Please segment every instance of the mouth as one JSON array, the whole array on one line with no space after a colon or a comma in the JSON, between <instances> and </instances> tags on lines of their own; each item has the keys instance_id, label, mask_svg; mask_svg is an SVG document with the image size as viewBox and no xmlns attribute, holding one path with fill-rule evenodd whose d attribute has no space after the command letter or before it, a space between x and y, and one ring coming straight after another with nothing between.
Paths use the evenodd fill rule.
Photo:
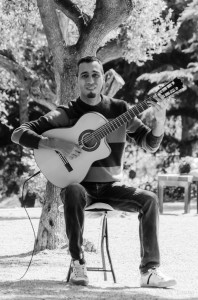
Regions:
<instances>
[{"instance_id":1,"label":"mouth","mask_svg":"<svg viewBox=\"0 0 198 300\"><path fill-rule=\"evenodd\" d=\"M86 89L89 91L93 91L97 88L96 87L92 87L92 88L87 87Z\"/></svg>"}]
</instances>

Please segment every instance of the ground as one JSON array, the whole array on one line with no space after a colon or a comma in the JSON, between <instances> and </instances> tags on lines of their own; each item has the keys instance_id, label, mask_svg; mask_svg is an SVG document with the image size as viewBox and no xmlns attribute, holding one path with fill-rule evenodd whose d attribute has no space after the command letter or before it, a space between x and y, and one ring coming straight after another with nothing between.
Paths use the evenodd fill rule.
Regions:
<instances>
[{"instance_id":1,"label":"ground","mask_svg":"<svg viewBox=\"0 0 198 300\"><path fill-rule=\"evenodd\" d=\"M187 300L198 300L198 244L197 240L198 216L196 212L196 204L194 199L191 205L191 211L188 215L183 213L183 202L167 203L164 207L164 214L160 216L160 233L161 267L162 271L176 279L178 284L175 287L167 289L139 288L139 254L138 221L136 213L121 217L110 218L109 222L110 248L114 267L118 283L114 284L110 272L108 275L108 281L105 282L101 272L88 272L90 283L88 287L76 287L66 283L65 280L70 260L70 258L65 247L53 251L47 250L41 252L35 255L32 263L26 275L19 281L20 277L24 274L29 262L34 241L33 233L31 227L24 210L20 207L12 208L4 208L0 209L0 226L1 230L0 239L0 300L28 300L87 299L120 300L124 299L141 300L163 300L168 299ZM96 247L98 246L99 238L100 219L88 219L87 217L85 227L85 238L93 242ZM32 219L35 230L37 230L41 211L41 207L27 209ZM88 265L93 266L100 264L100 252L96 253L86 253L86 257Z\"/></svg>"}]
</instances>

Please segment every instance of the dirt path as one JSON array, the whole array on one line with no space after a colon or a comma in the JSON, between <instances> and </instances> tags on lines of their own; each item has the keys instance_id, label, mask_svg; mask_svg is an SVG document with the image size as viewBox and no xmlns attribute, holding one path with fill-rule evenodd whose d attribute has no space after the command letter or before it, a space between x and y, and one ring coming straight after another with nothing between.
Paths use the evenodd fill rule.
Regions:
<instances>
[{"instance_id":1,"label":"dirt path","mask_svg":"<svg viewBox=\"0 0 198 300\"><path fill-rule=\"evenodd\" d=\"M95 272L89 272L90 285L87 287L74 287L66 283L65 279L70 259L66 248L56 250L52 251L46 250L35 255L31 266L27 274L22 280L18 280L24 273L29 262L34 240L32 230L23 209L19 208L13 209L0 209L0 300L14 299L19 300L24 300L86 299L112 299L116 300L125 299L143 300L158 299L198 300L198 244L197 240L198 220L194 203L190 214L183 215L183 203L172 203L165 205L164 214L160 216L160 243L162 263L162 270L166 273L174 277L178 282L176 287L168 289L143 289L139 287L139 249L138 226L137 214L133 214L124 218L109 218L110 247L118 284L114 284L110 274L108 274L108 281L105 282L101 273ZM98 244L98 232L100 225L100 219L87 219L85 226L85 237L92 241L97 246ZM100 265L100 253L86 253L86 257L88 265ZM37 229L41 210L39 208L29 209L35 229Z\"/></svg>"}]
</instances>

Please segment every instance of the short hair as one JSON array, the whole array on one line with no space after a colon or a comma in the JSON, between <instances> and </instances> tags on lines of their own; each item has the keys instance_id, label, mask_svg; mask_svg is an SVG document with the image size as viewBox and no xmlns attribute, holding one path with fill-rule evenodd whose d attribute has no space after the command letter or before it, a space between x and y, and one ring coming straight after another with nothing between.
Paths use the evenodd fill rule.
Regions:
<instances>
[{"instance_id":1,"label":"short hair","mask_svg":"<svg viewBox=\"0 0 198 300\"><path fill-rule=\"evenodd\" d=\"M78 60L77 64L78 68L77 75L78 73L80 64L85 63L90 63L95 61L99 63L101 66L101 68L104 75L103 65L100 59L99 59L95 56L85 56Z\"/></svg>"}]
</instances>

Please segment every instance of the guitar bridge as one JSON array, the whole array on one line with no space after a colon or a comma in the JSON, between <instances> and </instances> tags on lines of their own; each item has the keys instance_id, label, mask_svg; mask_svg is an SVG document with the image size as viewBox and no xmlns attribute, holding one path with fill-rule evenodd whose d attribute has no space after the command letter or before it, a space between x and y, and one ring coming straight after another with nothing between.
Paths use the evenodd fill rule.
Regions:
<instances>
[{"instance_id":1,"label":"guitar bridge","mask_svg":"<svg viewBox=\"0 0 198 300\"><path fill-rule=\"evenodd\" d=\"M59 156L64 164L64 165L68 171L69 172L73 171L73 169L69 162L68 162L67 158L62 155L59 151L55 150L55 151Z\"/></svg>"}]
</instances>

